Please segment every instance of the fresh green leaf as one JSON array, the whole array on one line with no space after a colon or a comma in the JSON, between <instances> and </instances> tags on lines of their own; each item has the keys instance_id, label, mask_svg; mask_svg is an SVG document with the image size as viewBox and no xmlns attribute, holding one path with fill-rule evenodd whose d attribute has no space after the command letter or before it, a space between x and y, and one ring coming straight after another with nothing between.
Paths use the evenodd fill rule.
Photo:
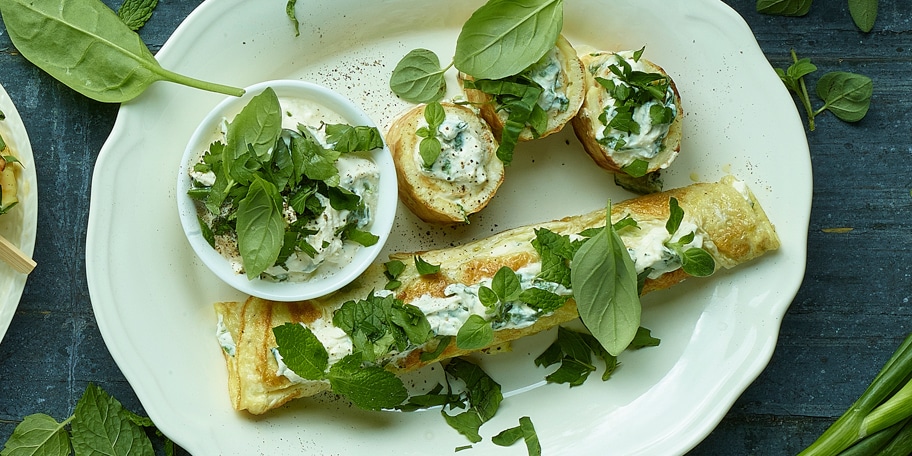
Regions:
<instances>
[{"instance_id":1,"label":"fresh green leaf","mask_svg":"<svg viewBox=\"0 0 912 456\"><path fill-rule=\"evenodd\" d=\"M465 436L474 444L482 440L478 432L480 426L492 418L496 413L503 398L500 385L489 376L478 366L469 361L459 358L454 358L449 361L444 369L447 375L464 382L466 390L462 393L465 411L456 415L450 415L444 410L440 411L449 425Z\"/></svg>"},{"instance_id":2,"label":"fresh green leaf","mask_svg":"<svg viewBox=\"0 0 912 456\"><path fill-rule=\"evenodd\" d=\"M276 94L272 88L266 88L263 92L253 97L249 101L228 125L226 136L226 152L229 160L234 161L246 155L252 149L255 157L260 158L265 157L274 146L282 131L282 116L280 103Z\"/></svg>"},{"instance_id":3,"label":"fresh green leaf","mask_svg":"<svg viewBox=\"0 0 912 456\"><path fill-rule=\"evenodd\" d=\"M417 307L407 304L391 295L381 297L371 292L365 299L351 300L344 303L333 315L333 324L351 337L353 341L353 352L361 354L363 362L372 362L393 351L403 352L410 347L418 346L428 341L433 335L426 317Z\"/></svg>"},{"instance_id":4,"label":"fresh green leaf","mask_svg":"<svg viewBox=\"0 0 912 456\"><path fill-rule=\"evenodd\" d=\"M757 0L756 6L756 10L761 13L773 15L790 16L805 16L809 11L813 0Z\"/></svg>"},{"instance_id":5,"label":"fresh green leaf","mask_svg":"<svg viewBox=\"0 0 912 456\"><path fill-rule=\"evenodd\" d=\"M634 177L626 173L614 173L614 183L626 190L642 195L656 193L662 191L664 186L664 182L659 171L646 173L644 176Z\"/></svg>"},{"instance_id":6,"label":"fresh green leaf","mask_svg":"<svg viewBox=\"0 0 912 456\"><path fill-rule=\"evenodd\" d=\"M268 268L275 264L284 241L285 224L281 209L281 198L278 191L273 184L257 176L253 181L248 189L247 194L240 202L237 212L237 225L238 247L247 277L252 279L257 277Z\"/></svg>"},{"instance_id":7,"label":"fresh green leaf","mask_svg":"<svg viewBox=\"0 0 912 456\"><path fill-rule=\"evenodd\" d=\"M158 0L124 0L117 12L118 17L132 30L139 30L151 17L155 8L158 4Z\"/></svg>"},{"instance_id":8,"label":"fresh green leaf","mask_svg":"<svg viewBox=\"0 0 912 456\"><path fill-rule=\"evenodd\" d=\"M647 161L640 159L636 159L629 164L622 167L622 171L627 174L634 178L640 178L644 176L648 173L649 164Z\"/></svg>"},{"instance_id":9,"label":"fresh green leaf","mask_svg":"<svg viewBox=\"0 0 912 456\"><path fill-rule=\"evenodd\" d=\"M849 11L852 18L857 27L863 32L870 32L873 28L877 16L878 8L878 0L848 0Z\"/></svg>"},{"instance_id":10,"label":"fresh green leaf","mask_svg":"<svg viewBox=\"0 0 912 456\"><path fill-rule=\"evenodd\" d=\"M517 300L522 290L521 283L516 273L510 267L502 266L495 274L492 280L491 288L496 294L501 302L511 302Z\"/></svg>"},{"instance_id":11,"label":"fresh green leaf","mask_svg":"<svg viewBox=\"0 0 912 456\"><path fill-rule=\"evenodd\" d=\"M446 88L444 73L450 67L442 68L438 57L433 51L425 49L416 49L411 51L399 61L392 73L390 87L395 94L404 100L415 103L426 103L440 100L444 96Z\"/></svg>"},{"instance_id":12,"label":"fresh green leaf","mask_svg":"<svg viewBox=\"0 0 912 456\"><path fill-rule=\"evenodd\" d=\"M392 409L401 404L408 398L408 393L403 383L395 374L377 366L361 366L360 356L349 355L330 366L329 379L333 392L344 396L363 409L370 410Z\"/></svg>"},{"instance_id":13,"label":"fresh green leaf","mask_svg":"<svg viewBox=\"0 0 912 456\"><path fill-rule=\"evenodd\" d=\"M555 45L563 25L563 0L491 0L474 12L464 25L457 39L454 62L457 69L478 79L497 79L517 74L537 61Z\"/></svg>"},{"instance_id":14,"label":"fresh green leaf","mask_svg":"<svg viewBox=\"0 0 912 456\"><path fill-rule=\"evenodd\" d=\"M715 262L712 256L707 252L700 248L690 248L681 252L682 269L689 275L697 277L705 277L713 274L715 270Z\"/></svg>"},{"instance_id":15,"label":"fresh green leaf","mask_svg":"<svg viewBox=\"0 0 912 456\"><path fill-rule=\"evenodd\" d=\"M562 359L560 367L552 373L546 376L546 380L551 383L567 384L571 387L582 385L590 373L596 370L595 366L570 357L566 357Z\"/></svg>"},{"instance_id":16,"label":"fresh green leaf","mask_svg":"<svg viewBox=\"0 0 912 456\"><path fill-rule=\"evenodd\" d=\"M458 330L456 338L456 344L458 348L465 350L477 350L486 347L492 343L494 338L494 332L491 324L480 315L472 314Z\"/></svg>"},{"instance_id":17,"label":"fresh green leaf","mask_svg":"<svg viewBox=\"0 0 912 456\"><path fill-rule=\"evenodd\" d=\"M574 256L572 263L571 280L573 293L582 321L590 331L610 354L616 356L627 347L635 335L640 322L641 307L637 287L637 276L633 263L623 243L610 223L610 216L608 226L583 244Z\"/></svg>"},{"instance_id":18,"label":"fresh green leaf","mask_svg":"<svg viewBox=\"0 0 912 456\"><path fill-rule=\"evenodd\" d=\"M287 0L286 5L286 15L292 23L295 31L295 36L300 36L300 27L299 22L297 18L295 9L297 0Z\"/></svg>"},{"instance_id":19,"label":"fresh green leaf","mask_svg":"<svg viewBox=\"0 0 912 456\"><path fill-rule=\"evenodd\" d=\"M66 425L71 421L72 417L60 424L53 418L44 414L34 414L25 417L23 421L16 427L0 452L2 456L38 455L57 456L67 456L71 454L69 434L66 429Z\"/></svg>"},{"instance_id":20,"label":"fresh green leaf","mask_svg":"<svg viewBox=\"0 0 912 456\"><path fill-rule=\"evenodd\" d=\"M328 365L328 352L324 346L308 327L300 324L286 323L272 329L278 347L278 351L284 363L297 375L307 380L319 380L325 378Z\"/></svg>"},{"instance_id":21,"label":"fresh green leaf","mask_svg":"<svg viewBox=\"0 0 912 456\"><path fill-rule=\"evenodd\" d=\"M85 96L100 102L120 103L128 101L139 95L154 82L163 80L239 97L244 93L242 89L206 82L184 76L162 68L139 36L133 31L105 4L97 0L49 0L36 2L29 0L0 0L3 21L10 38L16 48L24 57L59 81Z\"/></svg>"},{"instance_id":22,"label":"fresh green leaf","mask_svg":"<svg viewBox=\"0 0 912 456\"><path fill-rule=\"evenodd\" d=\"M394 260L384 263L385 270L384 272L389 282L385 285L385 289L392 290L399 288L402 283L397 279L405 269L405 264L401 261L397 260Z\"/></svg>"},{"instance_id":23,"label":"fresh green leaf","mask_svg":"<svg viewBox=\"0 0 912 456\"><path fill-rule=\"evenodd\" d=\"M669 218L666 222L666 229L669 235L674 235L679 228L684 216L684 210L680 206L676 198L672 196L669 200L669 211L670 213Z\"/></svg>"},{"instance_id":24,"label":"fresh green leaf","mask_svg":"<svg viewBox=\"0 0 912 456\"><path fill-rule=\"evenodd\" d=\"M361 151L369 151L383 147L383 141L382 136L376 127L364 126L354 126L343 124L325 124L326 138L327 142L332 145L333 150L343 153L347 153Z\"/></svg>"},{"instance_id":25,"label":"fresh green leaf","mask_svg":"<svg viewBox=\"0 0 912 456\"><path fill-rule=\"evenodd\" d=\"M519 426L507 429L492 437L492 442L499 446L511 446L521 439L523 439L527 448L527 452L529 456L541 456L541 446L536 432L531 420L528 416L524 416L519 419Z\"/></svg>"},{"instance_id":26,"label":"fresh green leaf","mask_svg":"<svg viewBox=\"0 0 912 456\"><path fill-rule=\"evenodd\" d=\"M449 346L452 336L444 336L438 339L437 344L434 350L429 352L422 352L419 357L421 361L426 362L432 361L436 359L441 356L444 350Z\"/></svg>"},{"instance_id":27,"label":"fresh green leaf","mask_svg":"<svg viewBox=\"0 0 912 456\"><path fill-rule=\"evenodd\" d=\"M646 328L640 327L637 332L628 349L641 349L639 348L658 346L660 343L660 339L653 337L650 330Z\"/></svg>"},{"instance_id":28,"label":"fresh green leaf","mask_svg":"<svg viewBox=\"0 0 912 456\"><path fill-rule=\"evenodd\" d=\"M77 403L71 427L71 436L73 448L76 454L97 454L155 456L151 442L143 429L125 416L122 404L94 384L89 384L84 394Z\"/></svg>"},{"instance_id":29,"label":"fresh green leaf","mask_svg":"<svg viewBox=\"0 0 912 456\"><path fill-rule=\"evenodd\" d=\"M827 109L840 119L847 122L856 122L862 119L868 111L873 93L873 81L866 76L847 72L838 71L825 74L817 81L817 94L826 103L818 112Z\"/></svg>"},{"instance_id":30,"label":"fresh green leaf","mask_svg":"<svg viewBox=\"0 0 912 456\"><path fill-rule=\"evenodd\" d=\"M434 265L429 263L419 256L417 254L414 258L414 262L418 273L421 275L429 275L436 274L440 269L440 265Z\"/></svg>"},{"instance_id":31,"label":"fresh green leaf","mask_svg":"<svg viewBox=\"0 0 912 456\"><path fill-rule=\"evenodd\" d=\"M419 144L419 153L422 159L422 162L425 167L430 168L436 161L442 150L442 146L438 138L434 137L429 137L421 140Z\"/></svg>"},{"instance_id":32,"label":"fresh green leaf","mask_svg":"<svg viewBox=\"0 0 912 456\"><path fill-rule=\"evenodd\" d=\"M531 307L538 310L543 314L547 314L555 311L564 305L570 296L562 296L550 291L535 287L531 287L522 291L518 297L518 300L527 304Z\"/></svg>"}]
</instances>

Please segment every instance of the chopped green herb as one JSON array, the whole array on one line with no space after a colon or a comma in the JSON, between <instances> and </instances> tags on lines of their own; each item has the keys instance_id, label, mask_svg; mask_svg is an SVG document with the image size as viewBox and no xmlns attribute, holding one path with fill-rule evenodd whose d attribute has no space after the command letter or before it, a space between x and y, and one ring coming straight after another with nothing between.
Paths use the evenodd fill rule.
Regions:
<instances>
[{"instance_id":1,"label":"chopped green herb","mask_svg":"<svg viewBox=\"0 0 912 456\"><path fill-rule=\"evenodd\" d=\"M430 275L438 273L440 269L440 265L434 265L427 262L417 254L414 258L414 262L417 270L420 275Z\"/></svg>"}]
</instances>

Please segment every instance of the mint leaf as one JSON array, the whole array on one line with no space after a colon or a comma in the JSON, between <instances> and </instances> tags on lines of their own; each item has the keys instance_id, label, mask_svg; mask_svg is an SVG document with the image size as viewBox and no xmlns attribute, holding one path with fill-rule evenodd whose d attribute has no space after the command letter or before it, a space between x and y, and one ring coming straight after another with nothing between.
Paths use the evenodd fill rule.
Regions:
<instances>
[{"instance_id":1,"label":"mint leaf","mask_svg":"<svg viewBox=\"0 0 912 456\"><path fill-rule=\"evenodd\" d=\"M608 226L585 242L574 256L572 263L571 278L573 294L583 323L609 353L616 356L627 347L635 335L640 322L641 307L637 284L637 276L632 260L623 243L610 222L610 205L606 215Z\"/></svg>"},{"instance_id":2,"label":"mint leaf","mask_svg":"<svg viewBox=\"0 0 912 456\"><path fill-rule=\"evenodd\" d=\"M325 378L328 365L328 352L324 346L308 327L294 323L287 323L272 329L275 337L279 352L285 364L300 377L310 380L317 380Z\"/></svg>"},{"instance_id":3,"label":"mint leaf","mask_svg":"<svg viewBox=\"0 0 912 456\"><path fill-rule=\"evenodd\" d=\"M402 352L412 346L418 346L428 341L433 335L430 325L425 315L416 307L405 303L391 295L380 298L372 292L364 299L347 301L333 314L333 324L348 334L352 339L354 353L359 353L365 362L372 362L394 351Z\"/></svg>"},{"instance_id":4,"label":"mint leaf","mask_svg":"<svg viewBox=\"0 0 912 456\"><path fill-rule=\"evenodd\" d=\"M0 453L3 456L36 455L59 456L67 456L71 455L69 435L65 428L72 418L59 424L54 418L44 414L33 414L26 417L15 429Z\"/></svg>"},{"instance_id":5,"label":"mint leaf","mask_svg":"<svg viewBox=\"0 0 912 456\"><path fill-rule=\"evenodd\" d=\"M531 419L527 416L524 416L519 419L519 426L507 429L491 438L493 443L500 446L511 446L521 439L524 440L527 450L529 456L541 456L541 446Z\"/></svg>"},{"instance_id":6,"label":"mint leaf","mask_svg":"<svg viewBox=\"0 0 912 456\"><path fill-rule=\"evenodd\" d=\"M150 19L159 0L124 0L117 12L118 17L133 31L138 31Z\"/></svg>"},{"instance_id":7,"label":"mint leaf","mask_svg":"<svg viewBox=\"0 0 912 456\"><path fill-rule=\"evenodd\" d=\"M555 311L564 305L570 296L562 296L547 290L535 287L524 289L517 299L538 310L543 314L547 314Z\"/></svg>"},{"instance_id":8,"label":"mint leaf","mask_svg":"<svg viewBox=\"0 0 912 456\"><path fill-rule=\"evenodd\" d=\"M402 381L392 373L378 366L362 366L359 355L348 355L338 362L333 364L329 372L329 379L333 392L346 397L359 407L369 410L391 409L403 403L408 397L408 393Z\"/></svg>"},{"instance_id":9,"label":"mint leaf","mask_svg":"<svg viewBox=\"0 0 912 456\"><path fill-rule=\"evenodd\" d=\"M432 351L423 351L420 355L420 360L424 362L432 361L436 359L441 356L445 349L449 346L452 336L444 336L438 339L436 348Z\"/></svg>"},{"instance_id":10,"label":"mint leaf","mask_svg":"<svg viewBox=\"0 0 912 456\"><path fill-rule=\"evenodd\" d=\"M456 344L458 348L466 350L475 350L487 347L493 342L494 334L491 324L480 315L472 314L458 330L456 338Z\"/></svg>"},{"instance_id":11,"label":"mint leaf","mask_svg":"<svg viewBox=\"0 0 912 456\"><path fill-rule=\"evenodd\" d=\"M468 409L456 415L449 415L445 410L441 411L448 424L474 443L481 441L481 437L478 433L480 426L492 418L496 413L503 398L500 385L489 376L478 366L466 360L459 358L452 358L445 368L445 373L454 379L461 380L465 385L465 389L461 394L462 405Z\"/></svg>"},{"instance_id":12,"label":"mint leaf","mask_svg":"<svg viewBox=\"0 0 912 456\"><path fill-rule=\"evenodd\" d=\"M96 454L154 456L154 451L150 441L144 430L133 422L125 415L122 405L115 399L93 384L89 384L84 394L77 404L71 426L73 448L76 454Z\"/></svg>"}]
</instances>

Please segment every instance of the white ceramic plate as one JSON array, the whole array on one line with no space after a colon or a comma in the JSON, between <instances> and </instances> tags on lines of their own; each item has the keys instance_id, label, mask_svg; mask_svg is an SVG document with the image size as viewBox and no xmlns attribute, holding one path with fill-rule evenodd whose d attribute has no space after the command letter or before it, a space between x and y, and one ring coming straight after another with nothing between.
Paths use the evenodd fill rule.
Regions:
<instances>
[{"instance_id":1,"label":"white ceramic plate","mask_svg":"<svg viewBox=\"0 0 912 456\"><path fill-rule=\"evenodd\" d=\"M34 159L28 136L19 114L5 89L0 84L0 109L5 115L5 120L0 121L0 131L9 148L22 164L17 180L19 203L7 214L0 216L0 234L28 255L32 255L35 245L37 225L37 180ZM4 262L0 261L0 340L1 342L9 326L22 294L28 275L20 273Z\"/></svg>"},{"instance_id":2,"label":"white ceramic plate","mask_svg":"<svg viewBox=\"0 0 912 456\"><path fill-rule=\"evenodd\" d=\"M517 342L512 353L483 359L483 366L503 387L508 396L497 416L480 430L486 440L476 445L471 454L523 454L524 449L495 447L488 438L526 415L532 417L546 454L581 454L610 448L612 454L682 454L706 436L767 363L775 345L782 316L796 293L804 272L811 193L811 168L804 130L794 104L775 75L743 20L723 3L713 0L577 0L566 3L564 33L574 45L608 49L637 49L646 45L645 57L662 65L675 79L685 103L685 136L681 155L665 176L667 188L734 174L752 186L782 238L782 250L743 267L647 296L642 322L663 340L660 347L621 355L622 366L607 383L593 377L580 388L543 384L544 371L531 363L549 341L548 333ZM469 442L446 425L437 411L410 413L366 413L327 397L298 401L259 418L233 411L228 400L224 362L215 335L214 301L242 298L201 266L184 237L177 216L173 180L184 146L201 118L223 97L160 82L136 100L123 105L113 131L99 157L94 176L87 248L88 283L95 312L105 342L152 418L164 432L193 454L439 454ZM418 46L435 50L444 62L451 58L459 28L481 1L383 0L314 0L297 4L302 35L295 36L281 1L209 0L189 16L157 55L165 68L238 86L276 78L300 78L327 85L361 104L383 129L407 105L393 97L388 88L389 73L403 55ZM612 176L594 166L568 127L563 133L520 146L497 197L468 227L439 229L426 226L401 207L387 250L414 250L453 244L516 226L584 212L632 195L614 186Z\"/></svg>"}]
</instances>

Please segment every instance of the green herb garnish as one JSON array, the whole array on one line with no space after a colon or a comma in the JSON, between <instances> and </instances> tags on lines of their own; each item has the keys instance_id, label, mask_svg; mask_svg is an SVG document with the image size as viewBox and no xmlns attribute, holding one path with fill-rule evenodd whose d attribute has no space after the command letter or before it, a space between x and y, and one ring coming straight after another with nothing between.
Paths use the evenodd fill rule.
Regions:
<instances>
[{"instance_id":1,"label":"green herb garnish","mask_svg":"<svg viewBox=\"0 0 912 456\"><path fill-rule=\"evenodd\" d=\"M414 258L414 262L417 272L421 275L432 275L438 273L440 269L440 265L436 265L429 263L419 256L417 254Z\"/></svg>"},{"instance_id":2,"label":"green herb garnish","mask_svg":"<svg viewBox=\"0 0 912 456\"><path fill-rule=\"evenodd\" d=\"M805 16L809 11L812 4L812 0L757 0L756 9L760 13L785 16ZM879 0L848 0L848 6L850 14L856 26L863 32L870 32L876 20Z\"/></svg>"},{"instance_id":3,"label":"green herb garnish","mask_svg":"<svg viewBox=\"0 0 912 456\"><path fill-rule=\"evenodd\" d=\"M193 171L213 174L215 179L211 187L195 181L188 194L200 202L208 213L206 219L213 236L236 232L239 252L246 275L251 279L259 277L275 265L283 266L289 257L297 251L314 258L326 245L309 245L308 237L318 232L310 225L329 207L337 211L349 211L344 224L333 233L340 240L371 246L378 242L379 237L362 229L370 211L360 196L341 186L341 179L335 163L344 154L367 151L383 146L381 136L375 127L323 124L328 146L321 144L307 126L299 126L297 130L283 128L281 107L274 89L268 88L250 100L228 125L224 142L213 142ZM283 281L283 275L269 277Z\"/></svg>"},{"instance_id":4,"label":"green herb garnish","mask_svg":"<svg viewBox=\"0 0 912 456\"><path fill-rule=\"evenodd\" d=\"M164 80L200 89L236 96L240 96L245 92L241 89L198 80L162 68L141 38L122 21L113 10L99 0L53 0L36 2L25 0L0 0L4 24L11 40L18 51L27 59L59 81L85 96L100 102L120 103L128 101L139 95L154 82Z\"/></svg>"},{"instance_id":5,"label":"green herb garnish","mask_svg":"<svg viewBox=\"0 0 912 456\"><path fill-rule=\"evenodd\" d=\"M524 416L519 419L519 425L515 427L506 429L493 437L492 442L499 446L511 446L521 439L524 441L529 456L541 456L541 446L536 432L531 420L528 416Z\"/></svg>"},{"instance_id":6,"label":"green herb garnish","mask_svg":"<svg viewBox=\"0 0 912 456\"><path fill-rule=\"evenodd\" d=\"M447 364L444 370L448 376L462 381L465 385L464 391L451 400L441 413L449 425L468 438L471 442L476 443L482 440L479 431L480 427L495 415L503 398L500 385L489 376L478 366L466 360L458 358L453 358ZM463 409L464 411L455 415L448 414L446 410Z\"/></svg>"},{"instance_id":7,"label":"green herb garnish","mask_svg":"<svg viewBox=\"0 0 912 456\"><path fill-rule=\"evenodd\" d=\"M867 114L873 94L873 81L866 76L853 73L839 71L827 73L818 80L816 92L819 98L824 101L824 105L815 110L812 106L806 83L804 78L817 70L816 66L811 63L808 58L798 59L794 49L791 53L793 62L786 70L775 68L776 72L787 88L796 95L804 107L807 117L809 131L815 131L815 117L823 112L828 110L841 120L848 122L858 122Z\"/></svg>"},{"instance_id":8,"label":"green herb garnish","mask_svg":"<svg viewBox=\"0 0 912 456\"><path fill-rule=\"evenodd\" d=\"M441 144L438 138L438 129L444 122L446 118L446 114L442 106L436 102L431 102L426 105L424 111L424 118L428 125L420 128L415 132L417 136L423 138L419 144L419 153L422 158L425 167L430 168L438 158L441 151Z\"/></svg>"},{"instance_id":9,"label":"green herb garnish","mask_svg":"<svg viewBox=\"0 0 912 456\"><path fill-rule=\"evenodd\" d=\"M166 454L174 454L174 443L160 433L149 418L140 416L124 408L122 404L99 387L90 383L76 405L74 414L61 422L45 414L35 414L27 416L15 429L0 452L4 456L21 455L68 455L72 453L79 454L105 454L154 456L152 443L144 428L151 429L163 439Z\"/></svg>"},{"instance_id":10,"label":"green herb garnish","mask_svg":"<svg viewBox=\"0 0 912 456\"><path fill-rule=\"evenodd\" d=\"M438 56L432 51L425 49L416 49L409 52L397 65L394 69L390 81L390 88L397 95L407 101L418 103L428 103L440 100L445 93L446 85L444 73L452 66L452 62L445 68L441 68Z\"/></svg>"},{"instance_id":11,"label":"green herb garnish","mask_svg":"<svg viewBox=\"0 0 912 456\"><path fill-rule=\"evenodd\" d=\"M132 30L139 30L151 17L158 3L158 0L124 0L117 12L118 17Z\"/></svg>"}]
</instances>

